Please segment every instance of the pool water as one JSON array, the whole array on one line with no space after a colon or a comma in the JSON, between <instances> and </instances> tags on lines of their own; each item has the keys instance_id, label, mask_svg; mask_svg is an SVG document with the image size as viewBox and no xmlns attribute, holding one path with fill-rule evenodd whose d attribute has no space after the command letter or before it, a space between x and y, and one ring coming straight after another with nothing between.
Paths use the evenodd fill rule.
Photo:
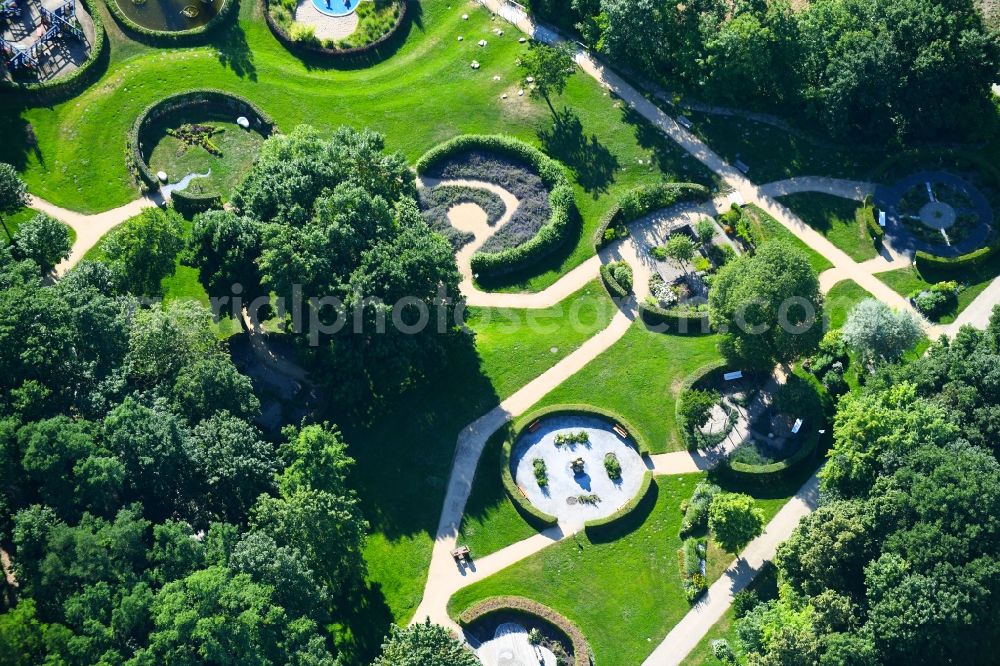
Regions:
<instances>
[{"instance_id":1,"label":"pool water","mask_svg":"<svg viewBox=\"0 0 1000 666\"><path fill-rule=\"evenodd\" d=\"M225 0L146 0L137 4L131 0L116 0L118 6L126 16L141 26L152 30L177 31L191 30L206 24L219 13ZM185 8L195 15L189 18L184 12Z\"/></svg>"},{"instance_id":2,"label":"pool water","mask_svg":"<svg viewBox=\"0 0 1000 666\"><path fill-rule=\"evenodd\" d=\"M320 12L325 15L337 17L349 15L355 11L360 0L312 0L314 7Z\"/></svg>"}]
</instances>

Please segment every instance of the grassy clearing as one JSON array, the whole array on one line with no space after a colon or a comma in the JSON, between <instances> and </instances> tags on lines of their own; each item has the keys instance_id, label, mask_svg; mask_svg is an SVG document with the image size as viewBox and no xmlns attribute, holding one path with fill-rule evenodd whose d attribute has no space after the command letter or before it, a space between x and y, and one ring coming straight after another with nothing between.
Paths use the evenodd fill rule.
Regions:
<instances>
[{"instance_id":1,"label":"grassy clearing","mask_svg":"<svg viewBox=\"0 0 1000 666\"><path fill-rule=\"evenodd\" d=\"M405 40L392 56L362 69L358 63L336 65L291 54L270 33L255 2L242 2L239 23L221 32L207 47L152 49L124 39L111 22L111 59L104 77L75 99L49 107L25 109L7 100L0 100L0 131L13 139L0 146L0 159L16 165L34 193L54 203L89 213L109 209L135 198L138 192L125 167L123 145L127 130L138 113L150 103L184 88L209 87L235 92L257 102L285 132L302 122L327 130L343 124L371 128L385 134L387 149L401 151L411 161L436 144L459 133L507 133L540 147L571 168L582 222L577 239L529 275L513 276L507 288L539 290L593 254L592 233L602 215L623 192L639 184L673 179L712 183L709 171L611 97L595 81L582 74L575 76L555 103L561 114L557 124L543 102L516 95L520 77L514 61L528 46L518 43L518 32L508 27L503 36L494 35L490 14L473 2L426 0L416 5L404 24ZM24 138L29 124L37 137L37 146L29 146ZM468 67L473 58L482 64L478 71ZM489 42L484 49L475 44L481 37Z\"/></svg>"},{"instance_id":2,"label":"grassy clearing","mask_svg":"<svg viewBox=\"0 0 1000 666\"><path fill-rule=\"evenodd\" d=\"M691 607L684 597L679 576L676 552L682 543L678 535L681 517L679 506L682 500L689 498L695 484L706 477L703 473L656 478L656 500L648 514L626 522L612 540L592 541L583 533L575 535L457 593L449 603L449 612L454 616L481 598L501 594L526 596L556 609L578 624L593 648L596 662L608 666L633 666L641 662ZM769 521L802 481L797 479L768 489L759 503ZM710 544L707 572L710 582L719 576L734 558ZM748 489L729 484L726 489L744 491Z\"/></svg>"},{"instance_id":3,"label":"grassy clearing","mask_svg":"<svg viewBox=\"0 0 1000 666\"><path fill-rule=\"evenodd\" d=\"M696 369L718 357L716 336L675 336L650 332L640 323L635 323L625 336L537 403L532 409L558 404L588 404L616 412L642 432L654 453L684 449L683 443L675 422L675 400L678 387L685 377Z\"/></svg>"},{"instance_id":4,"label":"grassy clearing","mask_svg":"<svg viewBox=\"0 0 1000 666\"><path fill-rule=\"evenodd\" d=\"M824 309L825 314L829 321L829 329L835 329L843 326L850 311L858 302L871 297L869 292L852 280L848 279L836 283L825 296Z\"/></svg>"},{"instance_id":5,"label":"grassy clearing","mask_svg":"<svg viewBox=\"0 0 1000 666\"><path fill-rule=\"evenodd\" d=\"M786 205L808 225L820 233L856 261L862 262L879 256L863 220L857 215L860 204L856 201L822 193L800 193L782 197L778 200Z\"/></svg>"},{"instance_id":6,"label":"grassy clearing","mask_svg":"<svg viewBox=\"0 0 1000 666\"><path fill-rule=\"evenodd\" d=\"M165 133L166 127L162 127L159 133L154 128L152 136L159 138L149 157L149 165L154 172L165 171L173 183L190 174L210 174L207 178L194 178L184 191L191 194L220 193L226 198L250 168L265 138L256 132L244 130L234 123L213 121L203 123L223 130L210 138L222 154L214 155L201 146L193 146ZM184 118L170 123L170 128L174 129L184 122L202 122L197 118Z\"/></svg>"},{"instance_id":7,"label":"grassy clearing","mask_svg":"<svg viewBox=\"0 0 1000 666\"><path fill-rule=\"evenodd\" d=\"M762 209L751 203L744 209L754 222L764 241L773 240L779 240L799 249L804 253L813 269L818 274L833 267L832 263L822 255L805 243L778 221Z\"/></svg>"},{"instance_id":8,"label":"grassy clearing","mask_svg":"<svg viewBox=\"0 0 1000 666\"><path fill-rule=\"evenodd\" d=\"M958 295L955 307L938 318L937 322L943 324L951 324L958 316L1000 273L1000 257L996 257L977 270L965 272L960 275L936 274L922 274L914 265L874 275L896 292L905 297L916 291L925 289L942 280L955 280L966 286Z\"/></svg>"},{"instance_id":9,"label":"grassy clearing","mask_svg":"<svg viewBox=\"0 0 1000 666\"><path fill-rule=\"evenodd\" d=\"M609 324L617 309L598 280L597 279L552 308L536 309L490 308L469 308L466 324L473 331L483 370L490 379L498 395L505 398L523 386L577 348L584 342Z\"/></svg>"}]
</instances>

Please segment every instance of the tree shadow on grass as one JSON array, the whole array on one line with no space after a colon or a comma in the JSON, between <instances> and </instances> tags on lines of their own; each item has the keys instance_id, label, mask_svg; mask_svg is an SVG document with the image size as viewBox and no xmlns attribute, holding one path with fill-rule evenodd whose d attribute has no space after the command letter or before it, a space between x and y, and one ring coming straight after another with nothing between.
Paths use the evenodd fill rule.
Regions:
<instances>
[{"instance_id":1,"label":"tree shadow on grass","mask_svg":"<svg viewBox=\"0 0 1000 666\"><path fill-rule=\"evenodd\" d=\"M26 168L29 156L33 155L40 165L45 166L44 158L40 150L34 130L30 123L23 118L24 105L16 103L11 103L0 106L0 137L4 137L0 144L0 162L5 162L15 167L18 171L22 171Z\"/></svg>"},{"instance_id":2,"label":"tree shadow on grass","mask_svg":"<svg viewBox=\"0 0 1000 666\"><path fill-rule=\"evenodd\" d=\"M617 157L592 134L588 137L584 131L580 117L571 109L567 107L558 113L551 128L538 133L547 153L572 168L580 185L596 199L607 190L609 185L614 182L614 173L620 166Z\"/></svg>"},{"instance_id":3,"label":"tree shadow on grass","mask_svg":"<svg viewBox=\"0 0 1000 666\"><path fill-rule=\"evenodd\" d=\"M257 73L255 65L253 52L247 42L245 33L239 23L235 23L227 29L221 32L211 43L213 47L217 49L220 64L230 69L240 78L247 78L251 81L257 81Z\"/></svg>"},{"instance_id":4,"label":"tree shadow on grass","mask_svg":"<svg viewBox=\"0 0 1000 666\"><path fill-rule=\"evenodd\" d=\"M365 664L371 663L379 653L384 638L394 620L379 583L368 583L362 588L336 602L333 607L342 611L329 628L338 652L347 658L348 663Z\"/></svg>"},{"instance_id":5,"label":"tree shadow on grass","mask_svg":"<svg viewBox=\"0 0 1000 666\"><path fill-rule=\"evenodd\" d=\"M684 151L634 109L624 104L622 112L622 121L633 127L636 139L641 147L651 152L655 167L670 179L699 183L709 186L718 185L720 181L711 171L695 158Z\"/></svg>"}]
</instances>

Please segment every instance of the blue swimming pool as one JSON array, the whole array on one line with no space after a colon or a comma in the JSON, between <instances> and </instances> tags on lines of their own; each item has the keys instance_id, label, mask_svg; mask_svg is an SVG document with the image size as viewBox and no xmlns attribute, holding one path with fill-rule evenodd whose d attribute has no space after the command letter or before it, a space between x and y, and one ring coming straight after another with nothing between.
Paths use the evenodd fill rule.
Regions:
<instances>
[{"instance_id":1,"label":"blue swimming pool","mask_svg":"<svg viewBox=\"0 0 1000 666\"><path fill-rule=\"evenodd\" d=\"M313 4L318 11L325 15L337 17L349 15L355 11L360 0L312 0Z\"/></svg>"}]
</instances>

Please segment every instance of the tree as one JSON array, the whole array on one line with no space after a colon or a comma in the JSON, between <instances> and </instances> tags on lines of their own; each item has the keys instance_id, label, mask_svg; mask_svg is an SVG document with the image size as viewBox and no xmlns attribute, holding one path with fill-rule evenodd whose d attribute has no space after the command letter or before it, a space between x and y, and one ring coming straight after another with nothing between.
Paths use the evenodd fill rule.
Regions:
<instances>
[{"instance_id":1,"label":"tree","mask_svg":"<svg viewBox=\"0 0 1000 666\"><path fill-rule=\"evenodd\" d=\"M711 391L696 389L690 389L682 392L678 398L678 413L685 428L692 429L701 428L708 422L712 409L720 402L720 395Z\"/></svg>"},{"instance_id":2,"label":"tree","mask_svg":"<svg viewBox=\"0 0 1000 666\"><path fill-rule=\"evenodd\" d=\"M21 255L30 259L39 265L43 274L47 274L61 261L69 257L72 245L69 228L61 222L43 213L39 214L21 225L13 237L14 244Z\"/></svg>"},{"instance_id":3,"label":"tree","mask_svg":"<svg viewBox=\"0 0 1000 666\"><path fill-rule=\"evenodd\" d=\"M473 652L453 637L444 627L430 623L429 617L424 623L417 623L404 628L394 625L390 625L390 633L383 643L381 653L371 666L479 666L480 662Z\"/></svg>"},{"instance_id":4,"label":"tree","mask_svg":"<svg viewBox=\"0 0 1000 666\"><path fill-rule=\"evenodd\" d=\"M209 353L184 364L178 371L173 386L169 388L175 409L193 424L220 412L227 412L241 419L253 419L259 414L260 402L254 394L250 379L238 371L230 358L220 353Z\"/></svg>"},{"instance_id":5,"label":"tree","mask_svg":"<svg viewBox=\"0 0 1000 666\"><path fill-rule=\"evenodd\" d=\"M910 312L892 310L884 303L871 297L860 302L850 311L842 331L843 339L847 346L859 356L866 365L872 367L878 363L896 361L922 337L921 326Z\"/></svg>"},{"instance_id":6,"label":"tree","mask_svg":"<svg viewBox=\"0 0 1000 666\"><path fill-rule=\"evenodd\" d=\"M748 543L762 533L764 526L764 513L760 508L756 507L753 498L748 495L740 493L719 493L713 499L709 509L709 527L720 546L726 551L737 555Z\"/></svg>"},{"instance_id":7,"label":"tree","mask_svg":"<svg viewBox=\"0 0 1000 666\"><path fill-rule=\"evenodd\" d=\"M247 305L256 296L262 294L260 274L256 262L261 250L261 229L259 223L247 217L223 210L213 210L195 216L188 246L190 263L200 269L200 277L210 296L217 298L233 294L235 284L241 285L240 294Z\"/></svg>"},{"instance_id":8,"label":"tree","mask_svg":"<svg viewBox=\"0 0 1000 666\"><path fill-rule=\"evenodd\" d=\"M687 272L688 266L695 256L696 250L695 242L686 234L680 233L675 233L670 236L663 248L665 257L679 270Z\"/></svg>"},{"instance_id":9,"label":"tree","mask_svg":"<svg viewBox=\"0 0 1000 666\"><path fill-rule=\"evenodd\" d=\"M161 280L174 273L176 258L183 246L181 221L179 214L157 208L147 208L138 215L128 220L112 232L102 244L103 252L121 290L140 295L158 295L161 291Z\"/></svg>"},{"instance_id":10,"label":"tree","mask_svg":"<svg viewBox=\"0 0 1000 666\"><path fill-rule=\"evenodd\" d=\"M719 347L730 362L739 367L770 372L776 363L787 362L815 348L823 334L821 323L822 299L816 274L801 251L782 242L771 241L761 245L754 255L745 254L725 265L716 276L709 296L710 322L723 335Z\"/></svg>"},{"instance_id":11,"label":"tree","mask_svg":"<svg viewBox=\"0 0 1000 666\"><path fill-rule=\"evenodd\" d=\"M184 301L176 300L165 306L141 310L136 313L129 334L128 351L124 360L124 369L128 377L140 387L147 389L162 385L168 387L182 370L214 355L221 354L209 310L196 301ZM211 389L199 388L199 383L204 380L204 374L214 374L215 366L199 369L190 369L184 383L174 391L178 400L190 399L197 401L214 397ZM194 418L200 416L211 407L198 401L184 406ZM226 403L250 406L245 399L229 396ZM235 388L238 383L233 384L230 378L227 382Z\"/></svg>"},{"instance_id":12,"label":"tree","mask_svg":"<svg viewBox=\"0 0 1000 666\"><path fill-rule=\"evenodd\" d=\"M709 218L702 218L694 225L694 231L699 243L706 248L710 246L716 234L716 224Z\"/></svg>"},{"instance_id":13,"label":"tree","mask_svg":"<svg viewBox=\"0 0 1000 666\"><path fill-rule=\"evenodd\" d=\"M14 167L7 163L0 162L0 219L8 236L8 240L13 243L14 239L3 218L8 215L14 214L30 204L30 200L26 186Z\"/></svg>"},{"instance_id":14,"label":"tree","mask_svg":"<svg viewBox=\"0 0 1000 666\"><path fill-rule=\"evenodd\" d=\"M574 49L569 43L561 42L553 47L536 41L532 41L526 54L519 59L518 64L525 74L525 83L529 88L529 94L534 97L541 97L545 101L553 115L559 119L551 100L551 96L562 94L570 76L575 72ZM527 82L528 77L533 79L532 83Z\"/></svg>"}]
</instances>

